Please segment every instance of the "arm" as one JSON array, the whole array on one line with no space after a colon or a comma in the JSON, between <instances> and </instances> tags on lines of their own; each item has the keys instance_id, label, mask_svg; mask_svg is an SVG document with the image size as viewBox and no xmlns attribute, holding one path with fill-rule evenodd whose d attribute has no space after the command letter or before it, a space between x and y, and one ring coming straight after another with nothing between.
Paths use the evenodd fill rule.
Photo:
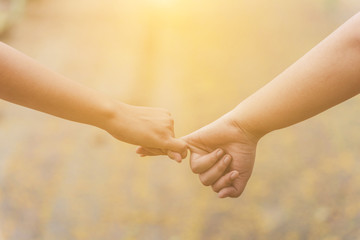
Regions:
<instances>
[{"instance_id":1,"label":"arm","mask_svg":"<svg viewBox=\"0 0 360 240\"><path fill-rule=\"evenodd\" d=\"M70 80L45 68L30 58L10 47L0 42L0 98L8 101L17 104L59 117L70 120L95 126L105 130L120 140L133 144L157 147L164 150L171 149L176 152L184 154L186 146L182 141L174 139L173 126L173 121L169 113L165 110L161 109L131 106L124 103L113 100L95 91L76 82Z\"/></svg>"},{"instance_id":2,"label":"arm","mask_svg":"<svg viewBox=\"0 0 360 240\"><path fill-rule=\"evenodd\" d=\"M108 121L114 113L113 109L114 102L99 94L92 90L66 78L45 68L30 58L0 42L0 97L5 100L20 105L50 114L73 121L99 126Z\"/></svg>"},{"instance_id":3,"label":"arm","mask_svg":"<svg viewBox=\"0 0 360 240\"><path fill-rule=\"evenodd\" d=\"M236 109L231 113L234 120L240 127L245 127L246 130L260 137L271 131L289 126L304 120L317 114L350 98L358 94L360 90L360 14L357 14L291 66L264 87L238 105Z\"/></svg>"},{"instance_id":4,"label":"arm","mask_svg":"<svg viewBox=\"0 0 360 240\"><path fill-rule=\"evenodd\" d=\"M237 197L241 195L251 175L255 159L257 143L261 137L274 130L284 128L309 118L356 95L360 92L360 14L357 14L285 71L261 89L246 99L233 110L212 123L184 137L184 139L189 145L191 152L190 162L194 162L201 157L207 155L216 148L220 148L232 156L232 161L229 167L222 177L212 174L217 180L211 183L212 189L219 193L219 197ZM138 154L158 154L153 150L138 148ZM203 174L205 170L197 169L196 165L192 165L192 170L196 173ZM208 161L207 172L216 167L212 162ZM235 179L228 177L232 173L237 175ZM208 185L204 180L203 185Z\"/></svg>"},{"instance_id":5,"label":"arm","mask_svg":"<svg viewBox=\"0 0 360 240\"><path fill-rule=\"evenodd\" d=\"M229 170L236 170L240 172L239 179L235 179L232 185L221 178L212 186L214 191L219 192L219 197L237 197L242 193L251 174L258 140L269 132L289 126L311 117L356 95L360 92L360 13L349 20L333 33L273 80L241 103L233 110L215 122L189 136L191 141L207 136L211 138L211 133L216 132L220 133L226 128L230 130L235 127L239 132L235 135L237 139L233 143L242 143L235 149L228 149L233 158L233 163ZM211 143L210 138L207 142Z\"/></svg>"}]
</instances>

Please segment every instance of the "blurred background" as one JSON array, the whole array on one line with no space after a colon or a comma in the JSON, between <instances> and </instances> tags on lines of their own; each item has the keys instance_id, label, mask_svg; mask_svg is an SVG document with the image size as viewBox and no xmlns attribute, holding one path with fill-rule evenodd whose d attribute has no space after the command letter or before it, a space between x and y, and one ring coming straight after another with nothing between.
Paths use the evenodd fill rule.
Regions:
<instances>
[{"instance_id":1,"label":"blurred background","mask_svg":"<svg viewBox=\"0 0 360 240\"><path fill-rule=\"evenodd\" d=\"M190 172L187 159L180 165L164 157L140 158L134 153L135 147L117 141L101 130L88 126L66 121L5 102L0 100L0 227L3 240L61 240L66 239L89 240L140 239L152 240L243 239L247 240L272 239L298 240L302 239L349 240L360 239L360 126L359 113L360 99L356 97L306 122L269 134L260 141L253 175L244 194L239 199L218 199L211 189L203 187L196 176ZM170 110L174 116L177 136L183 136L218 118L281 72L353 15L360 10L359 0L304 0L300 1L234 0L209 1L203 0L40 0L17 1L0 0L0 40L27 54L51 69L113 97L131 104L162 107Z\"/></svg>"}]
</instances>

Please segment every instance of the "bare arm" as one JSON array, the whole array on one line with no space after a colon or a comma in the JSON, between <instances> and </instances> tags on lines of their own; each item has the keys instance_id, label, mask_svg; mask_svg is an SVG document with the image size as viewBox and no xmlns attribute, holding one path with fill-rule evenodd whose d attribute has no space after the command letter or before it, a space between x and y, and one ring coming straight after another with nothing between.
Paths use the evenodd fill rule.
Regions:
<instances>
[{"instance_id":1,"label":"bare arm","mask_svg":"<svg viewBox=\"0 0 360 240\"><path fill-rule=\"evenodd\" d=\"M251 175L255 158L257 144L260 138L271 131L289 126L311 117L356 95L360 92L360 14L357 14L272 81L242 102L233 110L212 123L184 137L191 149L191 169L199 175L201 180L204 185L211 185L213 190L219 193L219 197L237 197L241 195ZM219 147L233 157L230 166L225 173L215 170L219 167L212 161L202 161L202 169L197 162ZM145 155L155 155L160 153L153 149L138 148L137 153ZM232 179L230 174L237 174L235 179ZM220 178L219 173L223 174Z\"/></svg>"},{"instance_id":2,"label":"bare arm","mask_svg":"<svg viewBox=\"0 0 360 240\"><path fill-rule=\"evenodd\" d=\"M168 149L172 149L176 152L185 154L186 145L182 141L174 139L173 120L168 111L162 109L131 106L121 102L112 99L74 81L68 79L52 71L47 69L28 57L3 43L0 43L0 98L8 101L17 104L53 115L66 119L95 126L104 129L118 139L132 144L153 146L157 146L165 151Z\"/></svg>"},{"instance_id":3,"label":"bare arm","mask_svg":"<svg viewBox=\"0 0 360 240\"><path fill-rule=\"evenodd\" d=\"M74 121L99 126L106 121L112 115L113 102L109 99L99 94L93 90L68 79L45 68L35 61L12 48L0 42L0 97L5 100L63 118Z\"/></svg>"},{"instance_id":4,"label":"bare arm","mask_svg":"<svg viewBox=\"0 0 360 240\"><path fill-rule=\"evenodd\" d=\"M357 14L290 67L261 89L241 103L238 106L233 112L235 121L241 126L243 126L256 135L261 136L271 131L289 126L313 116L358 94L360 90L360 14Z\"/></svg>"},{"instance_id":5,"label":"bare arm","mask_svg":"<svg viewBox=\"0 0 360 240\"><path fill-rule=\"evenodd\" d=\"M237 170L241 175L230 184L225 175L212 185L213 190L219 193L219 197L237 197L242 193L251 174L258 140L266 133L292 125L311 117L356 95L360 92L360 14L357 14L339 28L300 59L269 83L241 103L232 111L213 123L196 132L188 138L192 141L210 136L216 132L220 134L226 128L231 129L227 123L238 129L237 133L232 137L228 136L227 141L233 141L233 145L237 143L237 147L224 147L233 158L229 171ZM214 140L208 139L209 144Z\"/></svg>"}]
</instances>

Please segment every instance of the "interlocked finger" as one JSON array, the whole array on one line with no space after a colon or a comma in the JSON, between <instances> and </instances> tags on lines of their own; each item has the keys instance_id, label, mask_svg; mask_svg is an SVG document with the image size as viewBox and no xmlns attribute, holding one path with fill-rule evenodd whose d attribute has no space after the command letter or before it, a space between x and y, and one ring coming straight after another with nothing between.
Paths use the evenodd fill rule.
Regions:
<instances>
[{"instance_id":1,"label":"interlocked finger","mask_svg":"<svg viewBox=\"0 0 360 240\"><path fill-rule=\"evenodd\" d=\"M226 154L226 156L225 154L221 160L220 160L212 167L207 171L206 172L199 175L200 180L205 186L209 186L216 182L225 172L230 163L232 159L230 155Z\"/></svg>"}]
</instances>

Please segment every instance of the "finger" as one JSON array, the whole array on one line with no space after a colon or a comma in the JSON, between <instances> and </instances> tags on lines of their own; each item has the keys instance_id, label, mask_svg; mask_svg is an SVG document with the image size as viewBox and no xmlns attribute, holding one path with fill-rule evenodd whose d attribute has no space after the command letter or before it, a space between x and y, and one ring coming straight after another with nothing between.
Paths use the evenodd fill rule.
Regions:
<instances>
[{"instance_id":1,"label":"finger","mask_svg":"<svg viewBox=\"0 0 360 240\"><path fill-rule=\"evenodd\" d=\"M224 188L219 191L218 196L220 198L224 198L228 197L235 198L239 197L243 192L245 188L247 181L244 181L238 177L238 178L235 179L233 185L229 187Z\"/></svg>"},{"instance_id":2,"label":"finger","mask_svg":"<svg viewBox=\"0 0 360 240\"><path fill-rule=\"evenodd\" d=\"M165 147L164 148L172 151L178 153L184 153L182 152L187 151L187 143L184 141L180 139L172 138L170 138L165 145Z\"/></svg>"},{"instance_id":3,"label":"finger","mask_svg":"<svg viewBox=\"0 0 360 240\"><path fill-rule=\"evenodd\" d=\"M216 182L224 173L229 165L231 161L231 156L227 154L225 156L212 167L207 171L204 173L199 175L200 180L205 186L209 186Z\"/></svg>"},{"instance_id":4,"label":"finger","mask_svg":"<svg viewBox=\"0 0 360 240\"><path fill-rule=\"evenodd\" d=\"M239 172L237 171L232 171L219 178L212 186L212 188L214 192L218 192L222 189L228 187L232 185L234 180L239 176Z\"/></svg>"},{"instance_id":5,"label":"finger","mask_svg":"<svg viewBox=\"0 0 360 240\"><path fill-rule=\"evenodd\" d=\"M181 162L183 158L186 158L187 154L187 148L184 152L180 153L177 153L169 150L165 152L164 150L160 149L152 148L148 148L140 146L138 148L137 146L136 153L139 154L141 157L146 156L152 156L163 155L167 155L172 159L178 162Z\"/></svg>"},{"instance_id":6,"label":"finger","mask_svg":"<svg viewBox=\"0 0 360 240\"><path fill-rule=\"evenodd\" d=\"M142 149L140 150L136 150L136 153L142 156L154 156L156 155L149 150L147 149Z\"/></svg>"},{"instance_id":7,"label":"finger","mask_svg":"<svg viewBox=\"0 0 360 240\"><path fill-rule=\"evenodd\" d=\"M228 187L227 187L223 189L218 193L218 197L221 198L231 197L235 195L237 193L237 189L236 189L232 186Z\"/></svg>"},{"instance_id":8,"label":"finger","mask_svg":"<svg viewBox=\"0 0 360 240\"><path fill-rule=\"evenodd\" d=\"M186 150L181 153L182 160L183 159L187 157L187 155L188 150L186 147Z\"/></svg>"},{"instance_id":9,"label":"finger","mask_svg":"<svg viewBox=\"0 0 360 240\"><path fill-rule=\"evenodd\" d=\"M198 158L191 158L190 163L191 168L194 173L197 174L206 172L209 169L220 159L222 158L225 153L222 149L217 149L211 153L207 154L204 155Z\"/></svg>"},{"instance_id":10,"label":"finger","mask_svg":"<svg viewBox=\"0 0 360 240\"><path fill-rule=\"evenodd\" d=\"M138 148L137 146L136 153L138 154L142 154L150 156L165 155L167 154L161 149L153 148L148 148L140 146Z\"/></svg>"},{"instance_id":11,"label":"finger","mask_svg":"<svg viewBox=\"0 0 360 240\"><path fill-rule=\"evenodd\" d=\"M141 146L139 146L137 147L135 152L138 154L146 154L148 152L147 149Z\"/></svg>"},{"instance_id":12,"label":"finger","mask_svg":"<svg viewBox=\"0 0 360 240\"><path fill-rule=\"evenodd\" d=\"M151 156L164 155L162 151L163 150L155 149L151 149L140 147L138 147L136 151L136 153L140 155L140 157ZM169 151L168 151L167 155L172 159L178 162L181 162L182 160L181 154Z\"/></svg>"},{"instance_id":13,"label":"finger","mask_svg":"<svg viewBox=\"0 0 360 240\"><path fill-rule=\"evenodd\" d=\"M174 152L170 150L169 151L168 149L167 154L169 157L170 158L180 163L182 161L182 157L180 153Z\"/></svg>"}]
</instances>

